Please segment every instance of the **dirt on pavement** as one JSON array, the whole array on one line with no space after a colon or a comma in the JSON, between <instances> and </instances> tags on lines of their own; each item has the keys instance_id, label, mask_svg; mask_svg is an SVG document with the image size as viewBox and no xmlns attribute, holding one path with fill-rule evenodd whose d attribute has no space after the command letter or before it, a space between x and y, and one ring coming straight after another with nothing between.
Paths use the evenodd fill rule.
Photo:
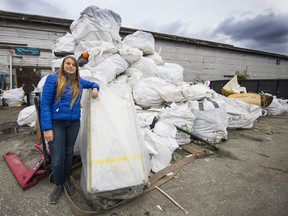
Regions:
<instances>
[{"instance_id":1,"label":"dirt on pavement","mask_svg":"<svg viewBox=\"0 0 288 216\"><path fill-rule=\"evenodd\" d=\"M270 116L260 117L254 124L253 129L243 130L228 130L228 140L218 145L220 151L202 159L198 159L183 167L175 177L160 187L184 208L188 211L188 215L199 216L231 215L238 216L269 216L273 215L282 216L287 215L288 209L288 117L288 113L278 116ZM12 150L19 156L27 167L31 167L40 156L41 152L35 148L36 140L36 134L28 126L21 126L18 134L13 131L7 132L0 132L0 186L0 215L14 216L19 215L63 216L74 215L64 195L60 197L60 202L52 206L49 202L49 196L54 186L47 177L41 180L34 186L24 191L20 187L2 156L5 152ZM156 189L136 199L98 215L108 216L141 215L146 216L159 215L185 215L187 214ZM0 123L16 121L20 110L24 108L0 107ZM178 151L174 153L174 158L180 157Z\"/></svg>"}]
</instances>

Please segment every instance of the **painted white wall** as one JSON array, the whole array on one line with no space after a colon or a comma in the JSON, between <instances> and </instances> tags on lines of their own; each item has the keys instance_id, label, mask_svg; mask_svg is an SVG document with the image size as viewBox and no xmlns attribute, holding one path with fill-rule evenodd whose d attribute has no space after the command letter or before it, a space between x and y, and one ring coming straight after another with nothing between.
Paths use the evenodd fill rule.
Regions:
<instances>
[{"instance_id":1,"label":"painted white wall","mask_svg":"<svg viewBox=\"0 0 288 216\"><path fill-rule=\"evenodd\" d=\"M223 76L226 75L231 76L235 75L236 71L243 72L246 70L251 79L288 79L288 60L282 59L280 60L280 64L276 64L278 58L276 57L243 52L225 49L195 46L195 45L171 42L172 43L163 42L158 40L156 43L156 48L157 52L161 48L160 54L165 61L180 64L184 69L184 81L193 81L198 79L203 80L220 80L231 79Z\"/></svg>"}]
</instances>

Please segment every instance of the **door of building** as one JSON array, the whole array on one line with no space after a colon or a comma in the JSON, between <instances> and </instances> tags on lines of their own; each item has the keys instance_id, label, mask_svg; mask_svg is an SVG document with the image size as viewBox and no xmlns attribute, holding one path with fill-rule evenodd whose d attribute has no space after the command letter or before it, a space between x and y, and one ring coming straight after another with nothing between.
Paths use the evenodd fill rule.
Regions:
<instances>
[{"instance_id":1,"label":"door of building","mask_svg":"<svg viewBox=\"0 0 288 216\"><path fill-rule=\"evenodd\" d=\"M16 80L17 88L23 86L23 90L27 93L32 92L34 89L33 85L36 86L37 86L41 78L41 74L40 69L39 71L37 67L25 66L20 66L16 68Z\"/></svg>"}]
</instances>

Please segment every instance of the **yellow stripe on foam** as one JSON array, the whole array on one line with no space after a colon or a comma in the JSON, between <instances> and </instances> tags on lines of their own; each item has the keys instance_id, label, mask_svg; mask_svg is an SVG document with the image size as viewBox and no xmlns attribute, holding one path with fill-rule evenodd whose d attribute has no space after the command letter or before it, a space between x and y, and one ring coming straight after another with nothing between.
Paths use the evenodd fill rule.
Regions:
<instances>
[{"instance_id":1,"label":"yellow stripe on foam","mask_svg":"<svg viewBox=\"0 0 288 216\"><path fill-rule=\"evenodd\" d=\"M110 164L118 162L130 161L134 161L142 159L140 155L136 155L134 156L126 156L122 157L108 158L100 159L96 159L92 161L92 165L97 165Z\"/></svg>"}]
</instances>

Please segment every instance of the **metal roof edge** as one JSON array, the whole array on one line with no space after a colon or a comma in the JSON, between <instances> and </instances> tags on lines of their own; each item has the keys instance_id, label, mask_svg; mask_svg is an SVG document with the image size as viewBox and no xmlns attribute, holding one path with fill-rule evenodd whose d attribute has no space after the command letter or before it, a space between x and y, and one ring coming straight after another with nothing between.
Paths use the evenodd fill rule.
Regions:
<instances>
[{"instance_id":1,"label":"metal roof edge","mask_svg":"<svg viewBox=\"0 0 288 216\"><path fill-rule=\"evenodd\" d=\"M16 12L12 12L0 10L0 20L5 20L18 21L34 23L46 24L50 24L55 25L69 27L73 21L73 20L61 18L46 16L30 14L20 13Z\"/></svg>"}]
</instances>

